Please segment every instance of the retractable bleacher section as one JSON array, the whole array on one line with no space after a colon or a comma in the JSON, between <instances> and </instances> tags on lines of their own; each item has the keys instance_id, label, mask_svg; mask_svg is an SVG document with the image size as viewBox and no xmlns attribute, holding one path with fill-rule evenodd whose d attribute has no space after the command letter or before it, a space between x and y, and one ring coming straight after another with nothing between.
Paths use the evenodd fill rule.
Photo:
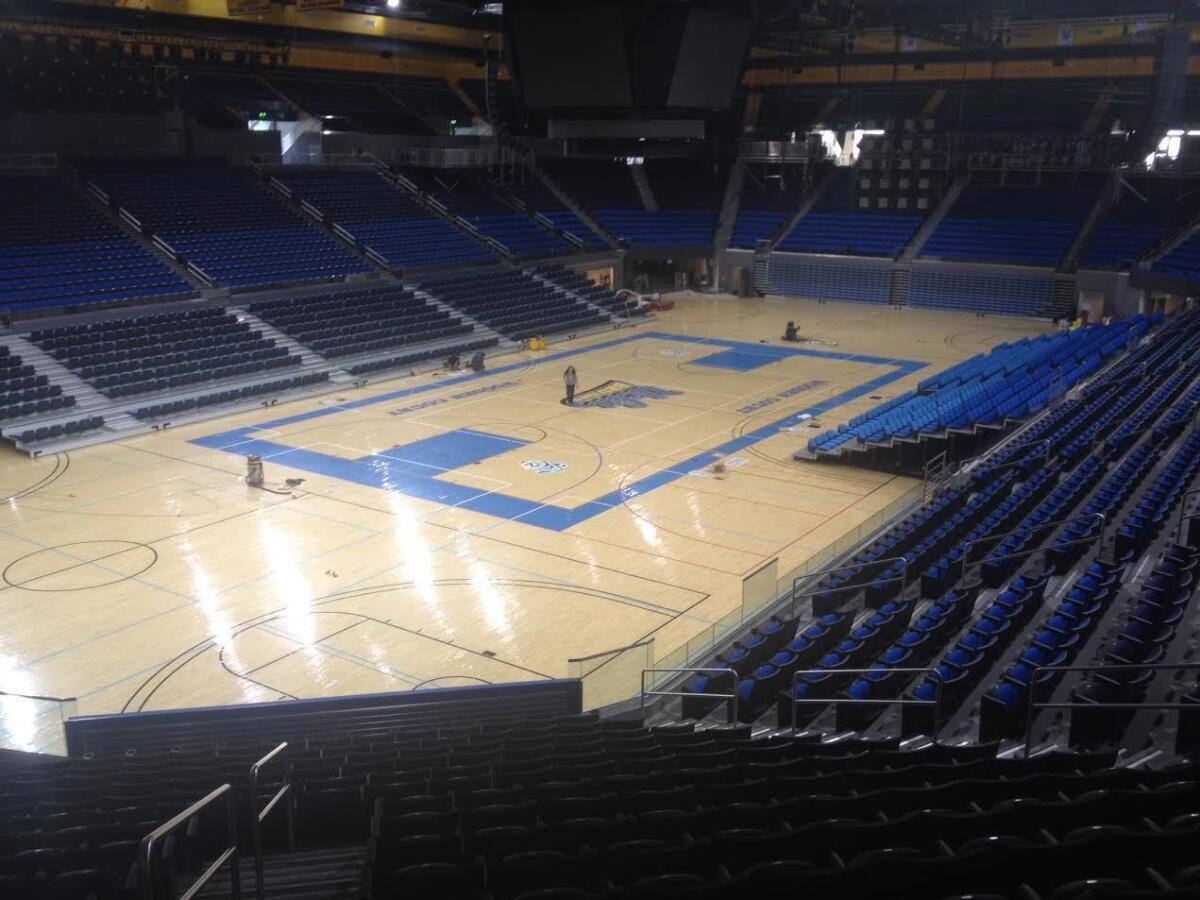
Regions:
<instances>
[{"instance_id":1,"label":"retractable bleacher section","mask_svg":"<svg viewBox=\"0 0 1200 900\"><path fill-rule=\"evenodd\" d=\"M624 318L645 314L646 308L631 306L617 296L611 288L592 282L579 272L567 269L560 265L549 265L533 268L534 273L583 298L588 302L605 310L615 317Z\"/></svg>"},{"instance_id":2,"label":"retractable bleacher section","mask_svg":"<svg viewBox=\"0 0 1200 900\"><path fill-rule=\"evenodd\" d=\"M1140 255L1148 251L1173 231L1189 222L1200 208L1200 182L1192 180L1144 178L1122 181L1118 197L1091 238L1084 261L1084 267L1128 269Z\"/></svg>"},{"instance_id":3,"label":"retractable bleacher section","mask_svg":"<svg viewBox=\"0 0 1200 900\"><path fill-rule=\"evenodd\" d=\"M790 296L839 301L885 304L890 301L891 273L889 266L832 262L815 258L776 254L772 253L767 262L767 285L770 292Z\"/></svg>"},{"instance_id":4,"label":"retractable bleacher section","mask_svg":"<svg viewBox=\"0 0 1200 900\"><path fill-rule=\"evenodd\" d=\"M834 175L832 183L827 185L812 209L799 219L790 231L777 242L776 249L784 251L894 257L909 243L924 218L921 214L901 211L884 211L860 208L854 182L858 175L856 170L846 169Z\"/></svg>"},{"instance_id":5,"label":"retractable bleacher section","mask_svg":"<svg viewBox=\"0 0 1200 900\"><path fill-rule=\"evenodd\" d=\"M442 302L460 311L513 340L582 329L608 322L608 317L520 270L505 270L458 276L422 283L419 287Z\"/></svg>"},{"instance_id":6,"label":"retractable bleacher section","mask_svg":"<svg viewBox=\"0 0 1200 900\"><path fill-rule=\"evenodd\" d=\"M494 262L496 257L492 251L462 230L426 208L404 190L390 183L373 171L288 168L273 174L299 199L310 203L329 219L349 232L362 248L372 250L392 268L399 270L470 263Z\"/></svg>"},{"instance_id":7,"label":"retractable bleacher section","mask_svg":"<svg viewBox=\"0 0 1200 900\"><path fill-rule=\"evenodd\" d=\"M933 270L915 266L910 277L908 304L916 308L937 309L996 315L1025 316L1044 316L1054 303L1054 278L1050 275L1020 275L973 271L958 268Z\"/></svg>"},{"instance_id":8,"label":"retractable bleacher section","mask_svg":"<svg viewBox=\"0 0 1200 900\"><path fill-rule=\"evenodd\" d=\"M910 391L853 418L847 423L810 440L808 450L821 453L866 449L867 445L890 446L893 441L944 435L948 429L960 430L1003 424L1035 415L1064 392L1099 369L1103 361L1146 332L1149 322L1144 317L1107 326L1092 326L1069 332L1023 339L1012 344L1000 344L989 353L978 355L921 382L915 391Z\"/></svg>"},{"instance_id":9,"label":"retractable bleacher section","mask_svg":"<svg viewBox=\"0 0 1200 900\"><path fill-rule=\"evenodd\" d=\"M546 257L574 252L575 246L531 218L500 201L486 186L486 176L476 171L417 167L404 167L396 171L419 186L422 192L445 205L448 209L473 225L482 233L495 239L520 258Z\"/></svg>"},{"instance_id":10,"label":"retractable bleacher section","mask_svg":"<svg viewBox=\"0 0 1200 900\"><path fill-rule=\"evenodd\" d=\"M34 415L69 409L77 404L76 397L65 393L60 385L50 385L48 376L36 374L35 367L26 363L6 345L0 345L0 425ZM12 430L5 426L5 432Z\"/></svg>"},{"instance_id":11,"label":"retractable bleacher section","mask_svg":"<svg viewBox=\"0 0 1200 900\"><path fill-rule=\"evenodd\" d=\"M790 170L784 166L775 177L759 177L761 173L748 169L744 177L735 224L730 245L739 248L754 249L760 242L771 239L800 203L804 184L802 170L795 168Z\"/></svg>"},{"instance_id":12,"label":"retractable bleacher section","mask_svg":"<svg viewBox=\"0 0 1200 900\"><path fill-rule=\"evenodd\" d=\"M301 359L237 318L234 313L220 308L168 312L35 330L27 338L75 374L109 398L116 399L169 390L189 390L212 381L277 373L300 366Z\"/></svg>"},{"instance_id":13,"label":"retractable bleacher section","mask_svg":"<svg viewBox=\"0 0 1200 900\"><path fill-rule=\"evenodd\" d=\"M969 261L992 261L1034 266L1055 267L1066 252L1095 201L1102 182L1094 176L1080 176L1077 182L1046 185L972 183L968 185L925 244L921 252L922 257Z\"/></svg>"},{"instance_id":14,"label":"retractable bleacher section","mask_svg":"<svg viewBox=\"0 0 1200 900\"><path fill-rule=\"evenodd\" d=\"M474 326L418 297L410 288L392 284L329 292L261 302L248 307L251 313L325 357L332 358L383 352L423 343L440 342L437 349L393 355L390 359L406 359L401 365L447 356L468 346L474 349L497 344L497 339L482 343L472 338Z\"/></svg>"},{"instance_id":15,"label":"retractable bleacher section","mask_svg":"<svg viewBox=\"0 0 1200 900\"><path fill-rule=\"evenodd\" d=\"M55 176L0 177L0 194L5 199L0 206L0 305L15 313L100 303L115 303L158 298L180 298L195 295L195 289L146 247L121 230Z\"/></svg>"},{"instance_id":16,"label":"retractable bleacher section","mask_svg":"<svg viewBox=\"0 0 1200 900\"><path fill-rule=\"evenodd\" d=\"M1186 662L1200 637L1194 567L1200 556L1200 528L1176 529L1176 512L1200 471L1200 439L1190 428L1200 401L1200 315L1175 316L1073 399L1064 400L1028 430L856 552L843 568L812 581L787 609L731 643L711 663L735 674L696 674L685 683L689 695L737 691L739 719L750 724L772 716L779 726L823 727L869 733L881 723L891 733L972 736L984 742L1024 738L1030 685L1039 703L1071 694L1089 703L1139 699L1153 682L1177 696L1199 693L1188 673L1120 672L1106 668L1121 663ZM1128 716L1114 718L1099 707L1057 735L1060 744L1145 749L1153 723L1127 735ZM1171 744L1181 753L1197 750L1196 731L1160 729L1149 746ZM684 716L705 719L720 701L685 696ZM1100 664L1083 680L1041 666ZM913 701L897 711L883 701Z\"/></svg>"},{"instance_id":17,"label":"retractable bleacher section","mask_svg":"<svg viewBox=\"0 0 1200 900\"><path fill-rule=\"evenodd\" d=\"M214 161L184 160L156 162L87 163L83 174L140 221L147 230L158 237L220 287L254 287L315 280L337 280L371 271L371 267L271 194L251 173Z\"/></svg>"}]
</instances>

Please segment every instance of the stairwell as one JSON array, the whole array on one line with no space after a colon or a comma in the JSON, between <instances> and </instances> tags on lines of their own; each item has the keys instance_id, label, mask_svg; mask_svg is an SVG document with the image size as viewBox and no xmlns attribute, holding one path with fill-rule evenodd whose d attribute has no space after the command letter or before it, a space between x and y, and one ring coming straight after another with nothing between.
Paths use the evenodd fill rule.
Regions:
<instances>
[{"instance_id":1,"label":"stairwell","mask_svg":"<svg viewBox=\"0 0 1200 900\"><path fill-rule=\"evenodd\" d=\"M645 210L655 211L659 208L643 164L632 164L627 167L636 187L640 199Z\"/></svg>"},{"instance_id":2,"label":"stairwell","mask_svg":"<svg viewBox=\"0 0 1200 900\"><path fill-rule=\"evenodd\" d=\"M838 174L838 170L834 169L828 173L816 187L804 197L793 213L782 221L779 226L766 242L766 250L772 250L778 242L792 230L795 226L815 205Z\"/></svg>"},{"instance_id":3,"label":"stairwell","mask_svg":"<svg viewBox=\"0 0 1200 900\"><path fill-rule=\"evenodd\" d=\"M1078 291L1074 277L1069 275L1058 275L1055 279L1051 299L1038 314L1047 318L1058 319L1073 316L1077 307Z\"/></svg>"},{"instance_id":4,"label":"stairwell","mask_svg":"<svg viewBox=\"0 0 1200 900\"><path fill-rule=\"evenodd\" d=\"M739 162L735 162L731 169L725 190L714 236L714 250L719 251L728 248L730 243L737 218L745 175L745 169Z\"/></svg>"},{"instance_id":5,"label":"stairwell","mask_svg":"<svg viewBox=\"0 0 1200 900\"><path fill-rule=\"evenodd\" d=\"M911 275L911 268L907 266L897 266L892 269L890 276L889 297L889 304L895 306L908 306Z\"/></svg>"},{"instance_id":6,"label":"stairwell","mask_svg":"<svg viewBox=\"0 0 1200 900\"><path fill-rule=\"evenodd\" d=\"M618 243L617 238L600 224L584 207L579 204L546 173L537 163L535 158L531 155L525 159L531 173L540 181L545 188L611 247L615 248Z\"/></svg>"},{"instance_id":7,"label":"stairwell","mask_svg":"<svg viewBox=\"0 0 1200 900\"><path fill-rule=\"evenodd\" d=\"M263 854L263 898L311 900L358 900L362 895L362 883L366 860L365 848L359 845L344 848L312 850L287 853ZM226 865L195 896L209 900L224 900L233 897L230 866ZM241 896L248 897L256 894L255 858L247 853L239 858L238 876Z\"/></svg>"},{"instance_id":8,"label":"stairwell","mask_svg":"<svg viewBox=\"0 0 1200 900\"><path fill-rule=\"evenodd\" d=\"M970 179L969 171L958 176L897 258L899 262L910 263L919 255L924 246L959 198L969 183Z\"/></svg>"},{"instance_id":9,"label":"stairwell","mask_svg":"<svg viewBox=\"0 0 1200 900\"><path fill-rule=\"evenodd\" d=\"M532 270L526 269L526 273L539 282L567 298L573 301L584 304L589 310L602 315L608 323L614 322L610 311L591 302L583 296L560 285Z\"/></svg>"},{"instance_id":10,"label":"stairwell","mask_svg":"<svg viewBox=\"0 0 1200 900\"><path fill-rule=\"evenodd\" d=\"M504 337L498 332L461 310L446 303L432 293L412 285L406 285L415 295L429 305L458 318L474 327L474 336L481 338L496 337L502 346L514 345L515 343Z\"/></svg>"},{"instance_id":11,"label":"stairwell","mask_svg":"<svg viewBox=\"0 0 1200 900\"><path fill-rule=\"evenodd\" d=\"M39 426L74 420L93 415L104 415L106 430L119 432L140 428L140 422L127 413L110 410L114 403L31 341L18 334L0 335L0 345L8 346L10 352L21 357L23 362L34 367L36 374L45 375L50 385L59 385L64 395L74 396L77 402L73 407L4 422L3 429L6 433L20 432L33 425Z\"/></svg>"},{"instance_id":12,"label":"stairwell","mask_svg":"<svg viewBox=\"0 0 1200 900\"><path fill-rule=\"evenodd\" d=\"M261 332L263 336L272 340L279 346L285 347L290 353L301 358L300 372L320 371L325 370L330 372L330 383L344 383L352 380L348 373L337 364L332 362L284 333L252 313L244 306L229 307L230 312L234 313L239 321L247 324L253 329Z\"/></svg>"},{"instance_id":13,"label":"stairwell","mask_svg":"<svg viewBox=\"0 0 1200 900\"><path fill-rule=\"evenodd\" d=\"M1060 273L1072 273L1078 268L1079 260L1083 258L1097 229L1114 203L1119 189L1120 177L1118 173L1112 171L1099 192L1091 209L1081 224L1079 229L1056 269Z\"/></svg>"}]
</instances>

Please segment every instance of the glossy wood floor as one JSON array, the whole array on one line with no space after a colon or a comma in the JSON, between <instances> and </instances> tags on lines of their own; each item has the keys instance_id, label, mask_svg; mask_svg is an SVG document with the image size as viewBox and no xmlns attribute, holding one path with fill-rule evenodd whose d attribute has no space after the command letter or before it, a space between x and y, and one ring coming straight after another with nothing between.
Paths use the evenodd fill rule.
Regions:
<instances>
[{"instance_id":1,"label":"glossy wood floor","mask_svg":"<svg viewBox=\"0 0 1200 900\"><path fill-rule=\"evenodd\" d=\"M855 305L684 296L656 321L523 354L492 358L484 376L431 375L402 378L48 458L0 457L0 562L0 691L76 697L84 714L565 676L569 660L652 637L659 661L742 603L743 577L775 558L783 576L913 488L914 482L862 469L791 461L791 453L822 429L835 426L969 355L1047 328L1041 323ZM0 697L0 747L51 746L57 725L35 704ZM269 491L249 487L244 481L246 452L263 453ZM564 406L562 372L569 363L579 371L579 405ZM778 338L790 318L813 343L786 345ZM719 458L728 470L718 477L709 466ZM604 393L608 405L583 405Z\"/></svg>"}]
</instances>

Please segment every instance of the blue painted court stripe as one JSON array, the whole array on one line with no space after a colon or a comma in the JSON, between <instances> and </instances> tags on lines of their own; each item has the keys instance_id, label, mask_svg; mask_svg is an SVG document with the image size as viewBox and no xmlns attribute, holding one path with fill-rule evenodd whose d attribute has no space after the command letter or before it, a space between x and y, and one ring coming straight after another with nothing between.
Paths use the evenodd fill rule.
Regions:
<instances>
[{"instance_id":1,"label":"blue painted court stripe","mask_svg":"<svg viewBox=\"0 0 1200 900\"><path fill-rule=\"evenodd\" d=\"M892 371L869 380L825 400L711 448L624 487L571 509L440 480L408 462L379 455L354 461L257 438L255 434L330 415L501 375L527 365L524 361L486 372L467 375L454 381L422 385L195 439L193 444L240 454L255 453L293 468L462 508L559 532L633 498L642 496L770 437L808 417L821 415L925 367L927 363L802 348L782 348L711 338L646 332L546 356L539 365L636 341L655 339L721 348L776 361L798 355L892 367ZM498 447L493 442L507 439L467 429L477 437L472 441L480 453ZM457 450L449 456L462 459L472 454ZM438 437L422 443L437 448ZM407 453L413 445L402 446Z\"/></svg>"}]
</instances>

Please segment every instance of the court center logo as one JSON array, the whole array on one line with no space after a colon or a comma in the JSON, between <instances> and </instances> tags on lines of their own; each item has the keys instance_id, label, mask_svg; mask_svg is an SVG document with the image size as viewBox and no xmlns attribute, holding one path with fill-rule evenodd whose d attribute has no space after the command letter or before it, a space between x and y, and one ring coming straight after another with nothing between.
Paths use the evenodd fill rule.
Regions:
<instances>
[{"instance_id":1,"label":"court center logo","mask_svg":"<svg viewBox=\"0 0 1200 900\"><path fill-rule=\"evenodd\" d=\"M529 471L544 475L558 473L564 471L568 468L568 464L560 462L544 460L526 460L521 463L522 467Z\"/></svg>"},{"instance_id":2,"label":"court center logo","mask_svg":"<svg viewBox=\"0 0 1200 900\"><path fill-rule=\"evenodd\" d=\"M593 407L614 408L618 407L637 408L645 408L648 400L661 399L682 394L682 391L635 384L614 380L610 380L596 387L576 395L574 407Z\"/></svg>"}]
</instances>

